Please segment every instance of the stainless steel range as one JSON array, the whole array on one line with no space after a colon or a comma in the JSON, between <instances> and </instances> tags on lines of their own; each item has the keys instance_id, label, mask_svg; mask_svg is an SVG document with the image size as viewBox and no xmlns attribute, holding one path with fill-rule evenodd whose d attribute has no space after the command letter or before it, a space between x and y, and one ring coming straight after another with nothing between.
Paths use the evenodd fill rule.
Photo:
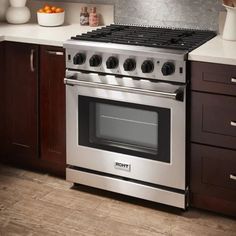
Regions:
<instances>
[{"instance_id":1,"label":"stainless steel range","mask_svg":"<svg viewBox=\"0 0 236 236\"><path fill-rule=\"evenodd\" d=\"M73 37L64 44L66 51L66 75L65 82L66 86L67 126L67 180L77 183L161 203L185 209L187 205L186 197L188 190L186 179L186 99L187 73L186 63L188 52L215 36L214 32L204 31L121 25L111 25L79 36Z\"/></svg>"}]
</instances>

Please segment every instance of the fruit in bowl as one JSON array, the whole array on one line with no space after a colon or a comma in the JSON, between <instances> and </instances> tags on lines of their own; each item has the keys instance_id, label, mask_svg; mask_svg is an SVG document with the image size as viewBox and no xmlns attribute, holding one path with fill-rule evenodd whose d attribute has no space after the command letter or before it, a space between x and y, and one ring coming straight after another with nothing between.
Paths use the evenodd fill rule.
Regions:
<instances>
[{"instance_id":1,"label":"fruit in bowl","mask_svg":"<svg viewBox=\"0 0 236 236\"><path fill-rule=\"evenodd\" d=\"M54 6L45 5L45 6L37 11L37 14L38 24L42 26L46 26L50 27L62 25L64 22L65 14L65 10L62 8Z\"/></svg>"}]
</instances>

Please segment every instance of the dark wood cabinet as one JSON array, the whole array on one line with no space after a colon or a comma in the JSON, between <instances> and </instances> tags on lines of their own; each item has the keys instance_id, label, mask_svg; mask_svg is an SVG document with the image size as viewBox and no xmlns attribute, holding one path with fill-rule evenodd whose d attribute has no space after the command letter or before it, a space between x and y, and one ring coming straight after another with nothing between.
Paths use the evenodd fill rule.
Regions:
<instances>
[{"instance_id":1,"label":"dark wood cabinet","mask_svg":"<svg viewBox=\"0 0 236 236\"><path fill-rule=\"evenodd\" d=\"M4 76L5 69L4 56L4 43L0 43L0 85L1 83L0 90L0 153L3 155L0 155L0 160L4 154L4 143L3 145L4 138L5 134L4 136L5 129L4 131L5 123L5 107L4 84L5 83Z\"/></svg>"},{"instance_id":2,"label":"dark wood cabinet","mask_svg":"<svg viewBox=\"0 0 236 236\"><path fill-rule=\"evenodd\" d=\"M7 42L5 45L5 62L6 60L5 69L5 109L7 122L6 123L6 148L8 156L13 156L17 158L25 157L30 158L36 158L38 155L38 87L38 46L29 44L13 43Z\"/></svg>"},{"instance_id":3,"label":"dark wood cabinet","mask_svg":"<svg viewBox=\"0 0 236 236\"><path fill-rule=\"evenodd\" d=\"M236 216L236 107L236 66L231 66L208 63L194 62L190 64L192 69L191 84L191 162L190 179L191 205L197 207L235 216Z\"/></svg>"},{"instance_id":4,"label":"dark wood cabinet","mask_svg":"<svg viewBox=\"0 0 236 236\"><path fill-rule=\"evenodd\" d=\"M192 90L196 91L214 93L220 94L231 95L235 96L236 94L236 66L210 63L200 62L193 62L195 63L191 63L191 86Z\"/></svg>"},{"instance_id":5,"label":"dark wood cabinet","mask_svg":"<svg viewBox=\"0 0 236 236\"><path fill-rule=\"evenodd\" d=\"M47 46L43 46L21 43L5 42L3 46L0 45L0 49L4 49L0 53L0 61L5 62L4 69L4 73L0 71L3 82L0 90L3 94L0 104L0 111L5 115L0 118L2 122L0 127L2 142L4 150L0 150L0 154L3 162L10 163L20 166L58 175L65 176L66 153L65 128L65 87L63 82L65 70L65 61L63 48Z\"/></svg>"},{"instance_id":6,"label":"dark wood cabinet","mask_svg":"<svg viewBox=\"0 0 236 236\"><path fill-rule=\"evenodd\" d=\"M221 147L236 149L236 97L220 95L213 94L209 94L198 92L192 92L192 96L191 115L192 119L191 140L193 142L206 144Z\"/></svg>"},{"instance_id":7,"label":"dark wood cabinet","mask_svg":"<svg viewBox=\"0 0 236 236\"><path fill-rule=\"evenodd\" d=\"M192 143L191 148L191 183L192 203L194 206L202 208L236 216L236 151L197 144Z\"/></svg>"},{"instance_id":8,"label":"dark wood cabinet","mask_svg":"<svg viewBox=\"0 0 236 236\"><path fill-rule=\"evenodd\" d=\"M66 142L65 131L65 87L64 83L65 67L65 57L63 48L45 46L41 46L40 49L40 117L40 129L41 151L41 158L50 161L59 163L65 166L66 147L65 146Z\"/></svg>"}]
</instances>

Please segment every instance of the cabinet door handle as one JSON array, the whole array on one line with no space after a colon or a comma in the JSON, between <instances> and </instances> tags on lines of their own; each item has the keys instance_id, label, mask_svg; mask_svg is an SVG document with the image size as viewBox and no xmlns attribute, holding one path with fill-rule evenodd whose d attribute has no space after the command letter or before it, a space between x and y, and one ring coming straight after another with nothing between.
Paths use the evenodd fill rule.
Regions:
<instances>
[{"instance_id":1,"label":"cabinet door handle","mask_svg":"<svg viewBox=\"0 0 236 236\"><path fill-rule=\"evenodd\" d=\"M236 83L236 78L232 77L231 80L232 83Z\"/></svg>"},{"instance_id":2,"label":"cabinet door handle","mask_svg":"<svg viewBox=\"0 0 236 236\"><path fill-rule=\"evenodd\" d=\"M47 51L47 53L51 55L62 56L64 55L64 52L56 51Z\"/></svg>"},{"instance_id":3,"label":"cabinet door handle","mask_svg":"<svg viewBox=\"0 0 236 236\"><path fill-rule=\"evenodd\" d=\"M236 175L232 174L230 174L230 179L231 179L236 181Z\"/></svg>"},{"instance_id":4,"label":"cabinet door handle","mask_svg":"<svg viewBox=\"0 0 236 236\"><path fill-rule=\"evenodd\" d=\"M236 127L236 122L235 121L231 121L230 124L231 126Z\"/></svg>"},{"instance_id":5,"label":"cabinet door handle","mask_svg":"<svg viewBox=\"0 0 236 236\"><path fill-rule=\"evenodd\" d=\"M33 49L31 49L30 58L30 68L31 72L34 72L35 71L34 64L34 56L35 50Z\"/></svg>"}]
</instances>

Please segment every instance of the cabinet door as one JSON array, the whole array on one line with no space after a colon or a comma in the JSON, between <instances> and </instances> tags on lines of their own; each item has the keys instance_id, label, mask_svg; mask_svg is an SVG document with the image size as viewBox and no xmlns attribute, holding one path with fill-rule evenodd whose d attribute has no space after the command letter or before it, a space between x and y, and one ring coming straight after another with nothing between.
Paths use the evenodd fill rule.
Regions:
<instances>
[{"instance_id":1,"label":"cabinet door","mask_svg":"<svg viewBox=\"0 0 236 236\"><path fill-rule=\"evenodd\" d=\"M192 92L191 95L192 104L191 107L191 141L193 142L205 144L232 149L236 149L236 111L235 107L236 103L236 97L220 95L203 93L197 92Z\"/></svg>"},{"instance_id":2,"label":"cabinet door","mask_svg":"<svg viewBox=\"0 0 236 236\"><path fill-rule=\"evenodd\" d=\"M37 104L38 86L37 87L38 79L38 48L36 45L7 42L5 46L5 63L6 61L5 69L5 84L6 106L6 142L7 154L15 158L21 157L28 158L36 157L38 154L38 108Z\"/></svg>"},{"instance_id":3,"label":"cabinet door","mask_svg":"<svg viewBox=\"0 0 236 236\"><path fill-rule=\"evenodd\" d=\"M40 50L40 64L41 62L40 71L40 111L41 153L41 159L49 161L56 162L60 164L65 164L66 160L65 155L66 144L65 137L65 89L64 81L65 67L65 62L64 49L56 47L42 46Z\"/></svg>"},{"instance_id":4,"label":"cabinet door","mask_svg":"<svg viewBox=\"0 0 236 236\"><path fill-rule=\"evenodd\" d=\"M202 62L191 62L191 89L195 91L215 93L235 96L236 92L236 66L219 64Z\"/></svg>"},{"instance_id":5,"label":"cabinet door","mask_svg":"<svg viewBox=\"0 0 236 236\"><path fill-rule=\"evenodd\" d=\"M230 149L211 147L211 146L195 144L192 143L191 148L191 170L190 187L192 199L191 203L193 206L215 211L236 216L236 151L230 150Z\"/></svg>"}]
</instances>

